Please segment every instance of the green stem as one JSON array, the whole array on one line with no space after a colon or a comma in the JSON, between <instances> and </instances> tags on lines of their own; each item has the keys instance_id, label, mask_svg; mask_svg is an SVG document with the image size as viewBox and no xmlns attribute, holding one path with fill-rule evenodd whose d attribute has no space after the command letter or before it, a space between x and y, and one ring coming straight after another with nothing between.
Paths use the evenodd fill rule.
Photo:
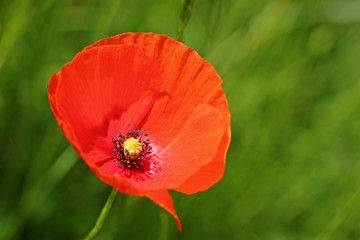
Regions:
<instances>
[{"instance_id":1,"label":"green stem","mask_svg":"<svg viewBox=\"0 0 360 240\"><path fill-rule=\"evenodd\" d=\"M184 35L184 31L189 20L190 20L193 6L195 2L195 0L182 0L182 6L180 12L179 20L177 28L177 40L182 42L183 40Z\"/></svg>"},{"instance_id":2,"label":"green stem","mask_svg":"<svg viewBox=\"0 0 360 240\"><path fill-rule=\"evenodd\" d=\"M158 240L164 240L168 239L168 231L169 227L168 220L168 213L162 210L161 212L160 210L160 227L159 236Z\"/></svg>"},{"instance_id":3,"label":"green stem","mask_svg":"<svg viewBox=\"0 0 360 240\"><path fill-rule=\"evenodd\" d=\"M117 190L113 188L102 210L95 224L95 225L89 233L84 239L85 240L90 240L94 238L100 230L102 227L104 221L115 199L117 192Z\"/></svg>"}]
</instances>

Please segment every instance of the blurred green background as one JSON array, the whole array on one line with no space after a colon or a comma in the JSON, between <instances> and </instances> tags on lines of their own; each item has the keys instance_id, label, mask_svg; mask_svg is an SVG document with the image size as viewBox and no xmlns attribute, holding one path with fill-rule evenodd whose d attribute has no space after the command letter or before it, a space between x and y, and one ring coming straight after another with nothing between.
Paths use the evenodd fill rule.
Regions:
<instances>
[{"instance_id":1,"label":"blurred green background","mask_svg":"<svg viewBox=\"0 0 360 240\"><path fill-rule=\"evenodd\" d=\"M360 239L360 1L325 0L321 1L259 0L196 0L192 17L185 32L185 43L198 51L200 55L211 62L222 76L232 115L232 143L228 153L226 174L222 181L209 190L195 195L185 195L174 193L175 205L183 224L184 232L179 233L172 218L166 212L146 198L119 195L97 239L280 239ZM52 73L59 70L80 50L98 39L129 31L150 31L175 37L181 1L157 0L112 1L80 0L45 1L33 0L2 0L0 7L0 239L82 239L93 225L110 191L109 187L98 180L77 156L59 129L50 110L47 98L47 84Z\"/></svg>"}]
</instances>

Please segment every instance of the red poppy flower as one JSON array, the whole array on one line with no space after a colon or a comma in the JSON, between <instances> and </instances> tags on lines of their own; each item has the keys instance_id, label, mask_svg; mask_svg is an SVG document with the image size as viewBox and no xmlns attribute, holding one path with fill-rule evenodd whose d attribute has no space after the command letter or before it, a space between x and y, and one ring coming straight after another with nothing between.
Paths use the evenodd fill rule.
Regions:
<instances>
[{"instance_id":1,"label":"red poppy flower","mask_svg":"<svg viewBox=\"0 0 360 240\"><path fill-rule=\"evenodd\" d=\"M171 213L176 220L178 227L181 231L181 225L168 190L173 190L188 194L206 190L222 178L225 166L225 159L230 140L230 115L226 98L221 85L222 81L212 66L194 51L183 44L163 35L148 33L127 33L101 40L87 47L76 55L73 60L52 76L48 91L50 104L57 121L65 135L82 158L99 179L123 193L147 197Z\"/></svg>"}]
</instances>

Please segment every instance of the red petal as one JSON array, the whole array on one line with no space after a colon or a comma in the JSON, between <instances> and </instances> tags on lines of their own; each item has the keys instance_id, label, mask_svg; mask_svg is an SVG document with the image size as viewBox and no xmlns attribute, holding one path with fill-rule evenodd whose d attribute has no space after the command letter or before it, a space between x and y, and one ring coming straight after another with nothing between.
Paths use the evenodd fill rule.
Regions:
<instances>
[{"instance_id":1,"label":"red petal","mask_svg":"<svg viewBox=\"0 0 360 240\"><path fill-rule=\"evenodd\" d=\"M223 122L223 116L221 112L208 105L199 105L194 111L187 121L182 129L173 141L160 153L159 158L163 160L162 167L162 171L159 177L163 174L163 181L170 189L178 186L184 182L188 178L194 174L203 166L209 163L215 156L217 148L214 146L218 146L225 130L226 126Z\"/></svg>"},{"instance_id":2,"label":"red petal","mask_svg":"<svg viewBox=\"0 0 360 240\"><path fill-rule=\"evenodd\" d=\"M101 40L89 46L85 49L90 49L97 46L110 45L119 45L129 43L133 43L144 51L157 65L164 80L162 87L162 97L157 100L144 126L145 129L159 140L164 148L175 137L185 121L190 115L195 107L201 104L208 104L223 112L225 119L225 123L229 125L230 121L230 115L226 98L221 86L222 81L215 69L192 49L164 35L159 35L151 33L126 33L114 37ZM163 127L171 125L171 127L165 128Z\"/></svg>"},{"instance_id":3,"label":"red petal","mask_svg":"<svg viewBox=\"0 0 360 240\"><path fill-rule=\"evenodd\" d=\"M144 180L134 179L129 179L134 187L145 191L159 189L170 189L175 188L183 183L188 178L194 174L202 167L209 163L214 158L217 153L217 147L213 146L218 146L227 127L223 122L223 117L221 112L208 105L199 105L194 111L188 120L184 123L182 128L179 133L169 145L159 153L154 152L157 155L160 169L155 175L149 175ZM152 145L157 146L156 141ZM108 172L113 174L115 172Z\"/></svg>"},{"instance_id":4,"label":"red petal","mask_svg":"<svg viewBox=\"0 0 360 240\"><path fill-rule=\"evenodd\" d=\"M152 191L145 194L146 198L147 197L162 207L167 211L175 218L177 226L180 231L182 231L182 228L180 220L178 216L174 207L173 200L171 196L167 190L161 190L157 191Z\"/></svg>"},{"instance_id":5,"label":"red petal","mask_svg":"<svg viewBox=\"0 0 360 240\"><path fill-rule=\"evenodd\" d=\"M153 101L159 93L159 89L162 81L158 69L148 57L138 48L132 44L118 46L103 46L80 52L74 58L69 64L65 65L59 73L54 74L50 82L49 89L49 97L51 106L59 124L67 137L79 152L83 152L82 157L93 148L93 141L100 136L112 138L116 136L107 136L109 128L114 120L119 119L125 119L122 114L127 111L133 103L137 103L138 111L131 110L125 118L131 124L139 122L145 115L151 106ZM122 124L118 126L117 131L125 130L127 124ZM137 102L141 99L147 100L144 104ZM152 97L151 104L147 101Z\"/></svg>"},{"instance_id":6,"label":"red petal","mask_svg":"<svg viewBox=\"0 0 360 240\"><path fill-rule=\"evenodd\" d=\"M111 149L105 153L102 151L91 151L86 158L91 162L88 163L98 177L105 182L123 192L127 192L130 184L134 191L130 194L137 194L138 191L147 191L165 189L175 189L186 181L190 177L198 172L201 168L205 166L215 159L218 153L218 149L212 146L219 146L221 140L224 135L226 129L221 112L208 105L201 105L196 108L179 133L175 138L165 149L158 153L155 152L161 170L152 175L147 174L145 178L119 178L117 182L113 180L114 176L122 172L122 167L118 164L114 164L111 160L112 156ZM92 159L103 159L100 163ZM213 173L215 177L218 175L218 170ZM90 164L95 162L95 166ZM221 166L220 171L224 168ZM210 176L211 183L213 181Z\"/></svg>"},{"instance_id":7,"label":"red petal","mask_svg":"<svg viewBox=\"0 0 360 240\"><path fill-rule=\"evenodd\" d=\"M98 46L107 45L119 45L129 43L134 43L146 53L158 66L162 76L165 80L162 89L162 95L156 102L147 120L144 124L144 128L157 143L157 146L160 150L166 147L177 135L184 123L189 117L195 107L201 104L208 104L219 110L223 113L223 122L226 126L226 133L222 135L221 145L207 145L208 149L212 151L217 151L216 155L204 166L203 166L191 177L180 186L175 189L185 193L193 193L204 190L208 188L219 180L223 175L225 164L225 157L230 141L230 115L226 98L221 86L221 80L213 67L193 50L182 44L166 36L149 33L126 33L110 38L104 39L88 47L88 49ZM193 162L202 161L201 159L193 159ZM189 132L189 138L195 135Z\"/></svg>"},{"instance_id":8,"label":"red petal","mask_svg":"<svg viewBox=\"0 0 360 240\"><path fill-rule=\"evenodd\" d=\"M172 199L166 189L171 188L187 193L193 193L208 188L222 177L225 164L225 156L230 140L230 115L226 99L221 86L222 81L212 66L198 55L195 51L166 36L153 34L136 34L128 33L100 41L83 50L59 73L53 75L49 88L49 97L52 109L64 133L97 176L103 181L125 193L142 196L146 196L161 206L173 215L180 230L181 226L174 208ZM126 127L128 121L135 129L139 124L144 127L157 151L162 171L145 181L122 177L114 169L111 159L112 144L109 140ZM147 118L143 119L148 112Z\"/></svg>"},{"instance_id":9,"label":"red petal","mask_svg":"<svg viewBox=\"0 0 360 240\"><path fill-rule=\"evenodd\" d=\"M192 194L197 192L206 190L219 181L223 176L225 168L225 162L227 150L230 144L231 134L230 125L228 125L226 130L218 147L217 153L214 159L211 160L208 164L204 166L195 174L188 179L181 185L175 188L174 190L184 193L188 194Z\"/></svg>"},{"instance_id":10,"label":"red petal","mask_svg":"<svg viewBox=\"0 0 360 240\"><path fill-rule=\"evenodd\" d=\"M174 207L173 199L167 190L147 191L135 189L133 184L126 179L122 177L118 174L108 175L105 176L102 171L97 168L96 167L94 173L103 181L109 184L109 185L126 194L130 194L138 196L143 196L147 197L163 208L171 214L175 218L178 229L182 231L181 223L179 218Z\"/></svg>"},{"instance_id":11,"label":"red petal","mask_svg":"<svg viewBox=\"0 0 360 240\"><path fill-rule=\"evenodd\" d=\"M107 170L103 174L110 172L114 173L118 171L119 164L113 164L113 159L114 155L112 151L113 151L113 145L112 138L118 135L120 129L126 126L130 123L135 126L138 125L140 120L142 120L140 116L145 116L151 107L155 99L153 92L149 91L144 91L141 96L139 100L130 105L130 106L127 110L123 112L119 119L114 119L111 121L109 123L107 134L105 137L99 136L94 138L92 142L93 149L86 154L82 155L83 159L88 163L102 163L106 160L110 160L108 163ZM95 166L93 167L97 168L100 166ZM109 168L112 167L112 170Z\"/></svg>"},{"instance_id":12,"label":"red petal","mask_svg":"<svg viewBox=\"0 0 360 240\"><path fill-rule=\"evenodd\" d=\"M214 159L212 160L206 165L202 167L193 175L189 178L182 184L174 189L176 191L188 194L192 194L201 191L205 191L216 183L221 180L224 174L225 167L226 151L228 149L230 141L230 129L228 128L223 137L220 145L219 145L217 153Z\"/></svg>"}]
</instances>

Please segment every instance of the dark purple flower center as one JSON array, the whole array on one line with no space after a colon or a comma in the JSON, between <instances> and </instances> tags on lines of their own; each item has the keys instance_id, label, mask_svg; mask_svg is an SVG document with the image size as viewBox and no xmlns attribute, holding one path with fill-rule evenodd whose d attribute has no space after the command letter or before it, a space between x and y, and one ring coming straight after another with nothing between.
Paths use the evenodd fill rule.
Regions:
<instances>
[{"instance_id":1,"label":"dark purple flower center","mask_svg":"<svg viewBox=\"0 0 360 240\"><path fill-rule=\"evenodd\" d=\"M150 145L150 140L146 137L149 135L145 134L143 130L133 130L128 132L124 135L121 133L119 133L118 137L112 139L114 146L113 150L115 163L116 162L128 169L139 169L141 170L146 160L146 157L151 154L152 147Z\"/></svg>"}]
</instances>

